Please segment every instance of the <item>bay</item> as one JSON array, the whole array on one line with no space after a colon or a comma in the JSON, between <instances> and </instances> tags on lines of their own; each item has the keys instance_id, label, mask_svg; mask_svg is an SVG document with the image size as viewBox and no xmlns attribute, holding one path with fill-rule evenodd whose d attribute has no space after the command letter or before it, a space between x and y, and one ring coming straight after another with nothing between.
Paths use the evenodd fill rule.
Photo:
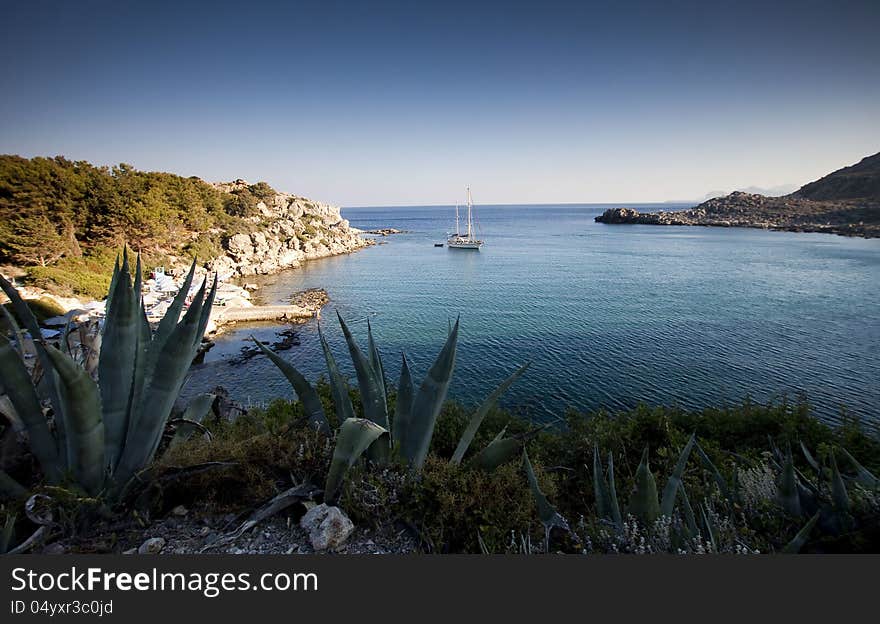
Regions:
<instances>
[{"instance_id":1,"label":"bay","mask_svg":"<svg viewBox=\"0 0 880 624\"><path fill-rule=\"evenodd\" d=\"M522 362L532 361L529 371L508 392L501 404L539 422L559 418L567 408L622 410L642 403L697 408L737 403L748 397L756 401L795 400L803 393L823 420L840 423L841 409L875 427L880 418L880 241L816 234L763 231L758 229L608 225L595 223L593 218L612 205L478 206L475 213L485 245L480 252L434 247L453 226L453 206L345 208L342 215L361 229L393 227L407 232L377 239L384 243L357 253L309 262L299 269L257 278L264 303L285 303L295 291L325 287L332 301L323 310L321 323L344 371L355 379L335 316L337 309L365 345L367 318L371 320L390 382L396 383L401 352L405 351L419 381L444 342L449 322L461 315L461 337L450 397L474 405ZM241 363L236 360L249 335L274 343L282 326L262 324L237 327L220 336L202 365L194 368L185 390L187 396L223 385L235 399L251 405L293 395L285 380L262 355ZM281 353L313 381L325 371L315 321L297 327L299 344ZM630 205L638 210L681 209L684 205Z\"/></svg>"}]
</instances>

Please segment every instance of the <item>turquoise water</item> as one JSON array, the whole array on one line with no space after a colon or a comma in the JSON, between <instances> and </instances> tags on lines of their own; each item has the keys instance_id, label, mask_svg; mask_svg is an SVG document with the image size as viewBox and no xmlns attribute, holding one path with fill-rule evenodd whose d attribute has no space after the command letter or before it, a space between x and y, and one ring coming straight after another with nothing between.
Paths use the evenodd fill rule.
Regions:
<instances>
[{"instance_id":1,"label":"turquoise water","mask_svg":"<svg viewBox=\"0 0 880 624\"><path fill-rule=\"evenodd\" d=\"M325 287L332 300L323 313L323 325L339 360L354 378L335 317L337 308L365 343L366 319L370 317L390 380L396 383L401 351L405 350L420 380L446 337L448 320L461 314L461 336L451 397L474 404L520 364L531 360L531 369L509 392L502 403L542 421L559 415L569 406L585 410L629 408L640 401L693 408L738 402L748 396L760 402L805 393L821 417L835 422L841 405L867 422L880 423L880 240L744 229L602 225L593 221L608 205L481 206L476 213L486 244L481 252L434 248L452 226L452 207L376 208L344 209L343 215L359 228L396 227L410 232L380 239L384 244L357 253L308 263L304 268L261 279L265 303L284 302L293 292L312 287ZM259 403L291 392L282 376L262 356L234 366L229 363L250 333L274 343L279 326L242 327L222 337L187 385L187 394L223 385L242 402ZM312 380L325 370L314 321L299 329L300 344L283 353Z\"/></svg>"}]
</instances>

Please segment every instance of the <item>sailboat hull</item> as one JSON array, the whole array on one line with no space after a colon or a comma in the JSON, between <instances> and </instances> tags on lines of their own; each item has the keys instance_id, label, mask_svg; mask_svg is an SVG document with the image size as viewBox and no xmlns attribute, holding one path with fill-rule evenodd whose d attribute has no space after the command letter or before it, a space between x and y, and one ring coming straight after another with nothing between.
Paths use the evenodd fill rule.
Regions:
<instances>
[{"instance_id":1,"label":"sailboat hull","mask_svg":"<svg viewBox=\"0 0 880 624\"><path fill-rule=\"evenodd\" d=\"M479 250L482 244L482 241L476 240L469 240L471 241L463 240L458 241L450 240L447 243L448 248L453 249Z\"/></svg>"}]
</instances>

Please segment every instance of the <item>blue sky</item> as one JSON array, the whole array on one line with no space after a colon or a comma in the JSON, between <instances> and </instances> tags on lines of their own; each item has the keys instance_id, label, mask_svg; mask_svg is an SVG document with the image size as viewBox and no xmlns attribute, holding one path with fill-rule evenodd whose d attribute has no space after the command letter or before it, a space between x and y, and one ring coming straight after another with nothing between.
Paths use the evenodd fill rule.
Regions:
<instances>
[{"instance_id":1,"label":"blue sky","mask_svg":"<svg viewBox=\"0 0 880 624\"><path fill-rule=\"evenodd\" d=\"M4 3L0 34L0 153L66 156L102 164L128 162L139 168L221 179L266 180L276 188L343 205L456 203L469 183L477 203L626 202L700 198L709 191L751 186L800 185L880 149L880 2L710 3L405 2L168 3L52 2Z\"/></svg>"}]
</instances>

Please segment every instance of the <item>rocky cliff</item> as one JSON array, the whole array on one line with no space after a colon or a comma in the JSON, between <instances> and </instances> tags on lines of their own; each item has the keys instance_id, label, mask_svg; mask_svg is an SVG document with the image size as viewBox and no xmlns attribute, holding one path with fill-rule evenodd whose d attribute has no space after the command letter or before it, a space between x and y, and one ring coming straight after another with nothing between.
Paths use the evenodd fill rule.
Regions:
<instances>
[{"instance_id":1,"label":"rocky cliff","mask_svg":"<svg viewBox=\"0 0 880 624\"><path fill-rule=\"evenodd\" d=\"M226 253L210 262L209 269L217 271L222 281L230 277L269 273L299 266L302 261L351 252L372 245L374 241L360 236L360 231L350 226L348 221L342 218L339 208L286 193L277 193L271 198L257 203L258 214L247 219L251 231L235 233L225 239L223 245ZM234 182L214 184L219 190L230 193L240 188L247 187L248 183L241 179Z\"/></svg>"}]
</instances>

